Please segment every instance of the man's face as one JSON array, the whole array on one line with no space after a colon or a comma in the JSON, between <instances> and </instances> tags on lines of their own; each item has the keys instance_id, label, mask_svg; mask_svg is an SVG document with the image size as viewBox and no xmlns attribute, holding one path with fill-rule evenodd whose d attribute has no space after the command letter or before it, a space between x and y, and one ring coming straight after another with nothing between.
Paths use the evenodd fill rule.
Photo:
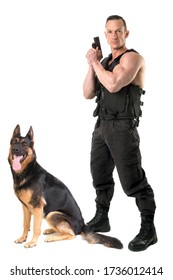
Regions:
<instances>
[{"instance_id":1,"label":"man's face","mask_svg":"<svg viewBox=\"0 0 173 280\"><path fill-rule=\"evenodd\" d=\"M125 43L126 39L127 38L129 33L125 28L123 24L122 20L109 20L106 24L105 28L106 28L105 34L107 41L110 46L112 50L117 50L121 48Z\"/></svg>"}]
</instances>

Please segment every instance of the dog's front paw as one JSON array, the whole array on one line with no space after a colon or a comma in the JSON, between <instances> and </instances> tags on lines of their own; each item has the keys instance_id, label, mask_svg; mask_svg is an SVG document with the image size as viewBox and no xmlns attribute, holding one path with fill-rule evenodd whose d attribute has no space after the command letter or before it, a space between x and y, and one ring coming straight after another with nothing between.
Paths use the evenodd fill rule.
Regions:
<instances>
[{"instance_id":1,"label":"dog's front paw","mask_svg":"<svg viewBox=\"0 0 173 280\"><path fill-rule=\"evenodd\" d=\"M24 245L25 248L32 248L36 246L36 242L32 241L29 242Z\"/></svg>"},{"instance_id":2,"label":"dog's front paw","mask_svg":"<svg viewBox=\"0 0 173 280\"><path fill-rule=\"evenodd\" d=\"M26 241L27 237L28 236L23 236L19 238L14 241L16 244L22 243Z\"/></svg>"}]
</instances>

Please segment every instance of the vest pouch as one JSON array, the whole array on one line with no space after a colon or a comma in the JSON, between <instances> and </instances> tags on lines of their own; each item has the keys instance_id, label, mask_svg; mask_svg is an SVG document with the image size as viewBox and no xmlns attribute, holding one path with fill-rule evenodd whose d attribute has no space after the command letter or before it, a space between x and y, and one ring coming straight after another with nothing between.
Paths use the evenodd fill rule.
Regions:
<instances>
[{"instance_id":1,"label":"vest pouch","mask_svg":"<svg viewBox=\"0 0 173 280\"><path fill-rule=\"evenodd\" d=\"M144 94L145 93L140 87L135 85L131 85L129 88L128 93L130 97L132 106L133 113L134 117L138 119L138 118L142 116L141 105L143 105L143 102L141 102L141 94Z\"/></svg>"},{"instance_id":2,"label":"vest pouch","mask_svg":"<svg viewBox=\"0 0 173 280\"><path fill-rule=\"evenodd\" d=\"M123 87L121 90L116 93L111 93L105 90L104 98L105 106L106 113L116 115L125 112L128 107L129 103L128 92L128 87Z\"/></svg>"}]
</instances>

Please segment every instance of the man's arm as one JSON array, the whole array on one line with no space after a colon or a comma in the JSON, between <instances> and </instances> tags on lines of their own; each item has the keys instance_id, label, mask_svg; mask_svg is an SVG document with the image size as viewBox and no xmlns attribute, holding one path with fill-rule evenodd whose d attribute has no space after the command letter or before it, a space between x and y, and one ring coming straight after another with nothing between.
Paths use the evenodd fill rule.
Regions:
<instances>
[{"instance_id":1,"label":"man's arm","mask_svg":"<svg viewBox=\"0 0 173 280\"><path fill-rule=\"evenodd\" d=\"M99 80L109 92L114 93L118 91L123 87L129 84L129 83L133 83L140 86L142 89L143 85L144 81L143 82L144 77L143 72L144 65L144 61L143 57L136 53L132 52L131 52L124 54L120 60L120 63L114 68L113 72L108 71L104 69L100 62L97 59L96 55L93 49L88 55L88 59L94 70Z\"/></svg>"},{"instance_id":2,"label":"man's arm","mask_svg":"<svg viewBox=\"0 0 173 280\"><path fill-rule=\"evenodd\" d=\"M91 99L95 97L95 73L93 68L90 64L89 67L89 68L83 84L83 94L86 99Z\"/></svg>"},{"instance_id":3,"label":"man's arm","mask_svg":"<svg viewBox=\"0 0 173 280\"><path fill-rule=\"evenodd\" d=\"M90 52L91 54L94 50L95 55L95 59L99 62L102 58L102 51L97 48L99 47L96 47L96 49L93 48L88 51L86 56L88 64L89 64L89 68L83 84L83 94L86 99L91 99L95 97L96 93L95 83L96 75L95 71L89 57L90 57Z\"/></svg>"}]
</instances>

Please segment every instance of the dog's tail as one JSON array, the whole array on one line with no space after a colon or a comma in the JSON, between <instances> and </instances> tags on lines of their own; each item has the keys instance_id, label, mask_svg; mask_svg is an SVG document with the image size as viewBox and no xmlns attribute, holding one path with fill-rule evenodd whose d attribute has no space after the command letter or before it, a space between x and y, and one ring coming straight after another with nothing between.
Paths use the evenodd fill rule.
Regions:
<instances>
[{"instance_id":1,"label":"dog's tail","mask_svg":"<svg viewBox=\"0 0 173 280\"><path fill-rule=\"evenodd\" d=\"M87 225L83 225L85 226L82 229L81 236L82 234L83 239L87 241L88 243L93 244L101 244L107 247L111 248L122 249L123 247L123 245L120 240L114 237L109 236L93 232Z\"/></svg>"}]
</instances>

